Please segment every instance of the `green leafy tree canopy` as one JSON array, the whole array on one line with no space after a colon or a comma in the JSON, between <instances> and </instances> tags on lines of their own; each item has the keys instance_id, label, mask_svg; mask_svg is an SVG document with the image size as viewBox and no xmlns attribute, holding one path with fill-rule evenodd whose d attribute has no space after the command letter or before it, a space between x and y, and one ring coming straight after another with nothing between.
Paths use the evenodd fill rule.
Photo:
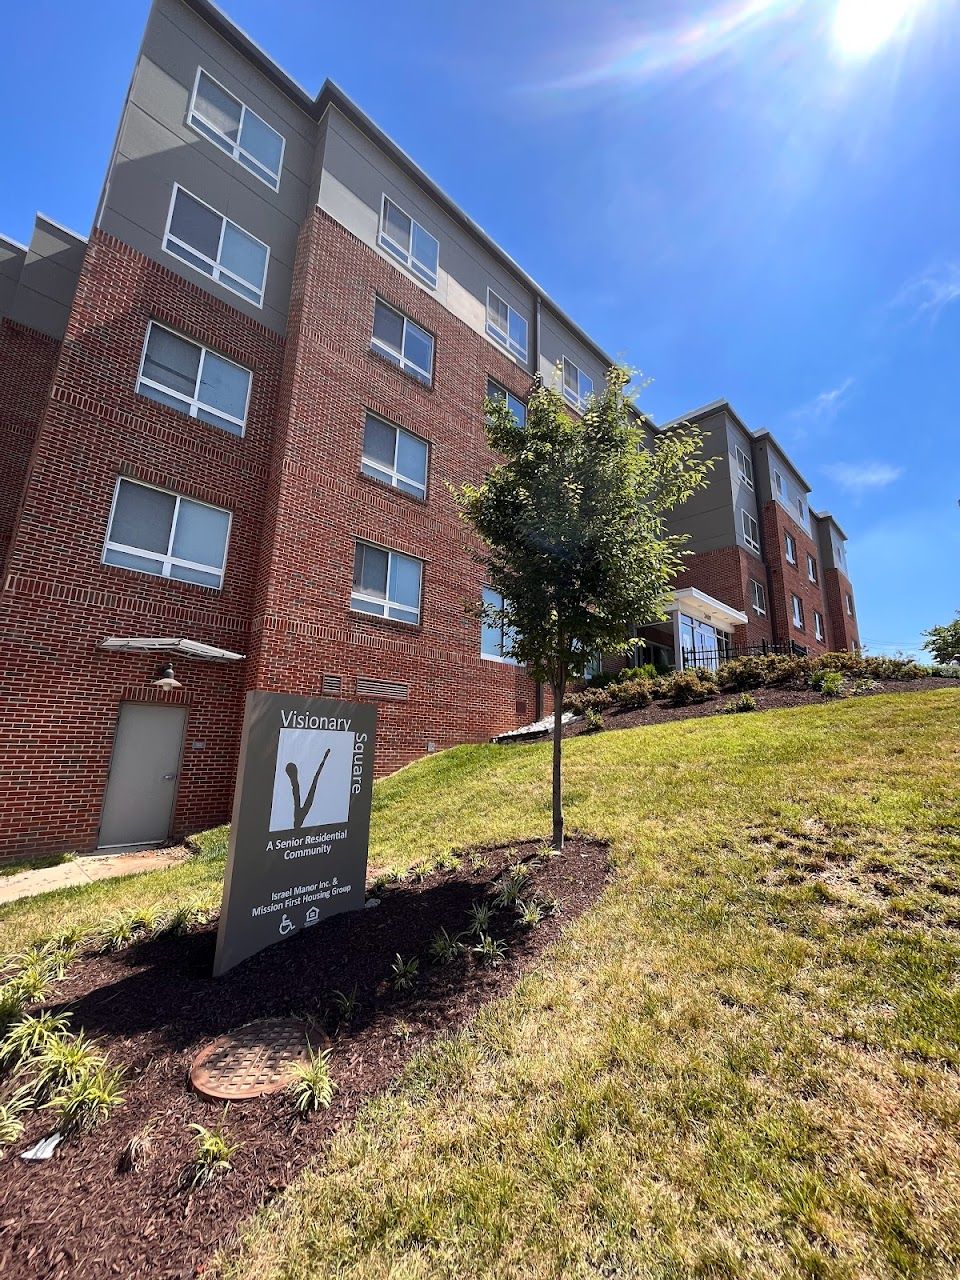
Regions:
<instances>
[{"instance_id":1,"label":"green leafy tree canopy","mask_svg":"<svg viewBox=\"0 0 960 1280\"><path fill-rule=\"evenodd\" d=\"M574 415L557 392L538 385L528 400L525 425L520 424L502 399L486 402L489 445L503 458L480 486L465 485L457 495L461 511L485 543L481 557L487 585L503 598L502 608L483 605L484 620L505 627L511 656L552 688L554 704L554 846L563 847L560 768L561 750L560 711L568 678L580 675L593 653L617 654L631 647L636 626L664 618L672 582L682 565L684 536L668 533L664 515L705 483L709 463L702 459L702 435L693 428L676 429L657 437L652 448L644 447L640 420L626 390L631 374L616 366L608 372L602 392L590 400L581 416Z\"/></svg>"},{"instance_id":2,"label":"green leafy tree canopy","mask_svg":"<svg viewBox=\"0 0 960 1280\"><path fill-rule=\"evenodd\" d=\"M938 663L947 664L960 655L960 610L953 622L940 626L934 626L923 633L926 638L923 643L923 647L929 652Z\"/></svg>"}]
</instances>

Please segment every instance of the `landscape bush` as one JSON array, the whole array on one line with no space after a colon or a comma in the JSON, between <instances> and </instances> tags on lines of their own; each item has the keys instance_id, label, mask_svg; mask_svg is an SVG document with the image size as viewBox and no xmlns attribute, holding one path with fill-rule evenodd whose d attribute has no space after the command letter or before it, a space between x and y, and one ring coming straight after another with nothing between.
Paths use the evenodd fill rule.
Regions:
<instances>
[{"instance_id":1,"label":"landscape bush","mask_svg":"<svg viewBox=\"0 0 960 1280\"><path fill-rule=\"evenodd\" d=\"M684 706L702 702L717 694L718 688L712 674L705 670L699 668L695 670L683 670L665 678L662 685L663 695L675 706Z\"/></svg>"},{"instance_id":2,"label":"landscape bush","mask_svg":"<svg viewBox=\"0 0 960 1280\"><path fill-rule=\"evenodd\" d=\"M620 708L625 710L641 708L650 705L654 695L654 683L649 677L638 676L627 681L620 682L612 686L609 691L612 701Z\"/></svg>"},{"instance_id":3,"label":"landscape bush","mask_svg":"<svg viewBox=\"0 0 960 1280\"><path fill-rule=\"evenodd\" d=\"M904 658L877 657L855 653L837 652L813 657L797 655L748 655L731 659L722 664L717 674L717 681L721 688L738 690L768 686L818 687L821 674L825 672L838 672L844 675L880 681L911 680L933 674L933 669Z\"/></svg>"},{"instance_id":4,"label":"landscape bush","mask_svg":"<svg viewBox=\"0 0 960 1280\"><path fill-rule=\"evenodd\" d=\"M727 702L722 710L727 713L741 713L753 711L757 710L757 703L755 698L748 692L743 692L738 697Z\"/></svg>"},{"instance_id":5,"label":"landscape bush","mask_svg":"<svg viewBox=\"0 0 960 1280\"><path fill-rule=\"evenodd\" d=\"M818 674L820 692L826 697L842 697L844 693L844 677L840 671L823 671Z\"/></svg>"}]
</instances>

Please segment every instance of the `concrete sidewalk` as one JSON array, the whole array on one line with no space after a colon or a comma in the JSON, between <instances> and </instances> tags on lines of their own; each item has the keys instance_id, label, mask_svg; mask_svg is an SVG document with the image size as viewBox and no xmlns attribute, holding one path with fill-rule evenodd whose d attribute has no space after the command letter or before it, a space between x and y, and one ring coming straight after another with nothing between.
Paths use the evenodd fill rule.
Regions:
<instances>
[{"instance_id":1,"label":"concrete sidewalk","mask_svg":"<svg viewBox=\"0 0 960 1280\"><path fill-rule=\"evenodd\" d=\"M171 848L139 852L84 856L52 867L27 870L0 878L0 904L58 889L91 883L99 880L163 869L181 861L189 855L181 845Z\"/></svg>"}]
</instances>

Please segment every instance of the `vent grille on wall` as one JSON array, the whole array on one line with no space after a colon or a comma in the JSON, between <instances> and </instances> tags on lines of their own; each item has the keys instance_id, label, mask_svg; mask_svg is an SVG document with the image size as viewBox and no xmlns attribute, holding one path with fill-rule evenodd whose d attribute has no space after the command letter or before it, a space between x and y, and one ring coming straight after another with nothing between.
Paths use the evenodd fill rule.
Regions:
<instances>
[{"instance_id":1,"label":"vent grille on wall","mask_svg":"<svg viewBox=\"0 0 960 1280\"><path fill-rule=\"evenodd\" d=\"M356 683L356 692L358 696L386 699L407 700L409 696L409 684L358 676Z\"/></svg>"},{"instance_id":2,"label":"vent grille on wall","mask_svg":"<svg viewBox=\"0 0 960 1280\"><path fill-rule=\"evenodd\" d=\"M328 696L340 696L342 692L342 678L338 675L324 675L322 681L322 694Z\"/></svg>"}]
</instances>

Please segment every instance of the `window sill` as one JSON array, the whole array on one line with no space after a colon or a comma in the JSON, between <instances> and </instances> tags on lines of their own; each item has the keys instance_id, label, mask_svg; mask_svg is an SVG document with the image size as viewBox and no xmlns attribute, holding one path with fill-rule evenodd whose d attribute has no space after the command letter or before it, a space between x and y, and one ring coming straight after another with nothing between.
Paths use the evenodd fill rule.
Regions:
<instances>
[{"instance_id":1,"label":"window sill","mask_svg":"<svg viewBox=\"0 0 960 1280\"><path fill-rule=\"evenodd\" d=\"M406 634L422 632L423 628L422 620L414 623L387 617L357 609L352 606L348 609L351 621L355 623L360 619L373 624L378 627L382 627L393 630L398 630Z\"/></svg>"},{"instance_id":2,"label":"window sill","mask_svg":"<svg viewBox=\"0 0 960 1280\"><path fill-rule=\"evenodd\" d=\"M420 497L406 492L398 487L377 479L360 470L357 474L359 480L366 485L373 486L380 492L385 492L412 503L421 508L425 508L428 503L428 496Z\"/></svg>"},{"instance_id":3,"label":"window sill","mask_svg":"<svg viewBox=\"0 0 960 1280\"><path fill-rule=\"evenodd\" d=\"M368 354L426 391L433 391L433 381L421 373L415 372L405 368L394 359L387 355L371 343L367 349Z\"/></svg>"},{"instance_id":4,"label":"window sill","mask_svg":"<svg viewBox=\"0 0 960 1280\"><path fill-rule=\"evenodd\" d=\"M516 659L500 656L485 654L481 652L480 656L481 660L504 666L518 667L520 665Z\"/></svg>"},{"instance_id":5,"label":"window sill","mask_svg":"<svg viewBox=\"0 0 960 1280\"><path fill-rule=\"evenodd\" d=\"M152 574L140 569L100 561L100 570L106 571L111 575L135 576L144 581L151 581L180 588L184 588L219 595L223 593L223 584L216 586L188 581L159 574Z\"/></svg>"},{"instance_id":6,"label":"window sill","mask_svg":"<svg viewBox=\"0 0 960 1280\"><path fill-rule=\"evenodd\" d=\"M179 424L189 423L206 429L215 434L217 438L225 438L240 441L245 440L246 422L242 430L235 432L208 422L197 416L187 413L165 404L143 393L135 388L134 394L137 401L144 404L151 404L166 415L172 415L172 419Z\"/></svg>"}]
</instances>

